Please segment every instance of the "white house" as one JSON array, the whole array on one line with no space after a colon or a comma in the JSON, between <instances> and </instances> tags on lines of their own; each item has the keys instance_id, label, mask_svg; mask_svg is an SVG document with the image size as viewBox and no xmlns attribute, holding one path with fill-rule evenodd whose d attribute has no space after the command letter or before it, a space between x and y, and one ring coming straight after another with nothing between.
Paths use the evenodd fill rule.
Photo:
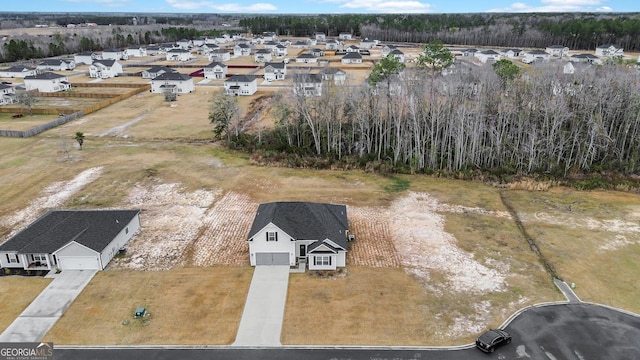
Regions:
<instances>
[{"instance_id":1,"label":"white house","mask_svg":"<svg viewBox=\"0 0 640 360\"><path fill-rule=\"evenodd\" d=\"M512 48L508 49L503 49L501 52L502 55L509 58L513 58L521 56L523 54L523 50L515 48Z\"/></svg>"},{"instance_id":2,"label":"white house","mask_svg":"<svg viewBox=\"0 0 640 360\"><path fill-rule=\"evenodd\" d=\"M405 63L405 54L401 51L398 49L394 49L389 53L392 55L397 59L399 63Z\"/></svg>"},{"instance_id":3,"label":"white house","mask_svg":"<svg viewBox=\"0 0 640 360\"><path fill-rule=\"evenodd\" d=\"M562 57L567 56L569 52L569 48L565 46L561 45L551 45L546 48L545 51L550 54L554 57Z\"/></svg>"},{"instance_id":4,"label":"white house","mask_svg":"<svg viewBox=\"0 0 640 360\"><path fill-rule=\"evenodd\" d=\"M7 78L24 78L27 76L33 76L38 73L37 69L29 66L16 65L8 68L0 70L0 77Z\"/></svg>"},{"instance_id":5,"label":"white house","mask_svg":"<svg viewBox=\"0 0 640 360\"><path fill-rule=\"evenodd\" d=\"M288 55L288 50L287 46L280 44L278 44L273 51L274 51L274 55L277 57L283 57Z\"/></svg>"},{"instance_id":6,"label":"white house","mask_svg":"<svg viewBox=\"0 0 640 360\"><path fill-rule=\"evenodd\" d=\"M13 104L18 102L16 97L15 94L15 89L13 86L5 84L0 84L0 105L4 105Z\"/></svg>"},{"instance_id":7,"label":"white house","mask_svg":"<svg viewBox=\"0 0 640 360\"><path fill-rule=\"evenodd\" d=\"M225 49L219 49L217 50L213 50L208 54L209 61L217 61L222 62L230 60L231 56L231 54L229 50Z\"/></svg>"},{"instance_id":8,"label":"white house","mask_svg":"<svg viewBox=\"0 0 640 360\"><path fill-rule=\"evenodd\" d=\"M381 52L382 57L385 57L394 50L398 48L394 45L386 45L382 47Z\"/></svg>"},{"instance_id":9,"label":"white house","mask_svg":"<svg viewBox=\"0 0 640 360\"><path fill-rule=\"evenodd\" d=\"M314 48L309 51L312 55L316 57L320 57L325 56L325 51L321 49L317 48Z\"/></svg>"},{"instance_id":10,"label":"white house","mask_svg":"<svg viewBox=\"0 0 640 360\"><path fill-rule=\"evenodd\" d=\"M254 57L254 61L259 63L263 63L270 62L272 59L272 54L270 49L259 49L255 52Z\"/></svg>"},{"instance_id":11,"label":"white house","mask_svg":"<svg viewBox=\"0 0 640 360\"><path fill-rule=\"evenodd\" d=\"M314 37L309 37L306 41L307 45L310 46L316 46L318 42L318 40Z\"/></svg>"},{"instance_id":12,"label":"white house","mask_svg":"<svg viewBox=\"0 0 640 360\"><path fill-rule=\"evenodd\" d=\"M127 57L143 57L147 56L147 52L146 48L142 47L132 47L125 49L124 53L125 53Z\"/></svg>"},{"instance_id":13,"label":"white house","mask_svg":"<svg viewBox=\"0 0 640 360\"><path fill-rule=\"evenodd\" d=\"M293 78L293 93L296 95L301 95L307 97L318 96L322 96L322 74L294 73Z\"/></svg>"},{"instance_id":14,"label":"white house","mask_svg":"<svg viewBox=\"0 0 640 360\"><path fill-rule=\"evenodd\" d=\"M172 49L167 51L166 54L166 60L169 61L178 61L182 62L191 60L193 57L190 51L176 48L177 49Z\"/></svg>"},{"instance_id":15,"label":"white house","mask_svg":"<svg viewBox=\"0 0 640 360\"><path fill-rule=\"evenodd\" d=\"M341 40L351 40L352 38L352 34L348 32L340 32L338 38Z\"/></svg>"},{"instance_id":16,"label":"white house","mask_svg":"<svg viewBox=\"0 0 640 360\"><path fill-rule=\"evenodd\" d=\"M575 70L575 66L570 62L567 62L563 67L563 74L574 74L576 69Z\"/></svg>"},{"instance_id":17,"label":"white house","mask_svg":"<svg viewBox=\"0 0 640 360\"><path fill-rule=\"evenodd\" d=\"M623 49L611 44L604 44L606 45L601 45L595 48L595 55L597 56L601 56L612 57L617 56L621 57L624 56L624 51Z\"/></svg>"},{"instance_id":18,"label":"white house","mask_svg":"<svg viewBox=\"0 0 640 360\"><path fill-rule=\"evenodd\" d=\"M327 67L321 71L321 75L323 80L332 81L337 85L341 85L345 82L347 77L345 71L335 67Z\"/></svg>"},{"instance_id":19,"label":"white house","mask_svg":"<svg viewBox=\"0 0 640 360\"><path fill-rule=\"evenodd\" d=\"M69 90L71 87L67 76L62 75L50 72L46 72L32 76L28 76L24 78L24 83L26 91L36 90L40 92L56 92Z\"/></svg>"},{"instance_id":20,"label":"white house","mask_svg":"<svg viewBox=\"0 0 640 360\"><path fill-rule=\"evenodd\" d=\"M264 44L263 43L265 49L268 49L273 51L278 44L277 42L273 41L265 41Z\"/></svg>"},{"instance_id":21,"label":"white house","mask_svg":"<svg viewBox=\"0 0 640 360\"><path fill-rule=\"evenodd\" d=\"M264 79L268 81L284 80L286 76L286 64L283 62L277 63L266 63L264 67Z\"/></svg>"},{"instance_id":22,"label":"white house","mask_svg":"<svg viewBox=\"0 0 640 360\"><path fill-rule=\"evenodd\" d=\"M157 46L150 46L146 48L147 55L150 56L154 56L164 54L166 54L167 49L163 46L159 46L155 45Z\"/></svg>"},{"instance_id":23,"label":"white house","mask_svg":"<svg viewBox=\"0 0 640 360\"><path fill-rule=\"evenodd\" d=\"M351 52L344 55L341 59L341 63L346 64L361 64L362 62L362 56L360 53L356 52Z\"/></svg>"},{"instance_id":24,"label":"white house","mask_svg":"<svg viewBox=\"0 0 640 360\"><path fill-rule=\"evenodd\" d=\"M140 228L139 210L54 210L46 213L21 231L0 245L0 267L7 269L38 270L103 270L110 261L127 243Z\"/></svg>"},{"instance_id":25,"label":"white house","mask_svg":"<svg viewBox=\"0 0 640 360\"><path fill-rule=\"evenodd\" d=\"M345 48L346 52L359 52L359 47L355 45L351 45Z\"/></svg>"},{"instance_id":26,"label":"white house","mask_svg":"<svg viewBox=\"0 0 640 360\"><path fill-rule=\"evenodd\" d=\"M90 52L82 52L74 55L74 60L76 64L84 64L89 65L95 60L99 58L99 56L97 53L88 51Z\"/></svg>"},{"instance_id":27,"label":"white house","mask_svg":"<svg viewBox=\"0 0 640 360\"><path fill-rule=\"evenodd\" d=\"M474 53L475 58L477 58L481 63L494 62L498 61L501 59L501 55L496 52L493 50L486 50L482 51L479 51Z\"/></svg>"},{"instance_id":28,"label":"white house","mask_svg":"<svg viewBox=\"0 0 640 360\"><path fill-rule=\"evenodd\" d=\"M205 79L225 79L227 74L228 69L228 65L218 62L212 62L204 67L204 75Z\"/></svg>"},{"instance_id":29,"label":"white house","mask_svg":"<svg viewBox=\"0 0 640 360\"><path fill-rule=\"evenodd\" d=\"M251 51L251 47L249 45L242 43L235 45L234 49L234 56L246 56L250 55Z\"/></svg>"},{"instance_id":30,"label":"white house","mask_svg":"<svg viewBox=\"0 0 640 360\"><path fill-rule=\"evenodd\" d=\"M525 54L525 58L524 56L523 62L527 63L540 62L547 62L551 59L551 54L547 53L546 51L540 50L533 50L526 53Z\"/></svg>"},{"instance_id":31,"label":"white house","mask_svg":"<svg viewBox=\"0 0 640 360\"><path fill-rule=\"evenodd\" d=\"M193 47L193 43L191 40L185 39L181 39L176 42L176 43L179 48L185 50L187 50Z\"/></svg>"},{"instance_id":32,"label":"white house","mask_svg":"<svg viewBox=\"0 0 640 360\"><path fill-rule=\"evenodd\" d=\"M309 270L335 270L340 267L346 267L346 254L349 240L347 210L345 205L304 202L276 202L260 204L248 236L250 262L251 266L262 265L283 265L294 266L299 263L308 265Z\"/></svg>"},{"instance_id":33,"label":"white house","mask_svg":"<svg viewBox=\"0 0 640 360\"><path fill-rule=\"evenodd\" d=\"M36 69L40 71L60 71L73 70L76 64L74 60L49 59L45 59L36 66Z\"/></svg>"},{"instance_id":34,"label":"white house","mask_svg":"<svg viewBox=\"0 0 640 360\"><path fill-rule=\"evenodd\" d=\"M575 54L571 56L570 55L569 61L574 62L580 63L597 64L601 64L602 60L597 56L596 56L592 54L582 53L580 54Z\"/></svg>"},{"instance_id":35,"label":"white house","mask_svg":"<svg viewBox=\"0 0 640 360\"><path fill-rule=\"evenodd\" d=\"M317 59L313 54L307 53L302 53L304 54L300 54L295 60L296 63L317 63Z\"/></svg>"},{"instance_id":36,"label":"white house","mask_svg":"<svg viewBox=\"0 0 640 360\"><path fill-rule=\"evenodd\" d=\"M101 59L106 60L125 60L128 58L126 54L123 50L115 49L111 49L107 50L104 50L101 55Z\"/></svg>"},{"instance_id":37,"label":"white house","mask_svg":"<svg viewBox=\"0 0 640 360\"><path fill-rule=\"evenodd\" d=\"M325 49L330 50L337 50L339 46L339 42L337 40L333 39L330 39L326 41L325 45Z\"/></svg>"},{"instance_id":38,"label":"white house","mask_svg":"<svg viewBox=\"0 0 640 360\"><path fill-rule=\"evenodd\" d=\"M362 49L371 49L376 46L376 41L366 38L362 40L361 39L359 46Z\"/></svg>"},{"instance_id":39,"label":"white house","mask_svg":"<svg viewBox=\"0 0 640 360\"><path fill-rule=\"evenodd\" d=\"M95 60L89 67L89 76L92 78L99 78L103 79L116 77L124 72L121 64L115 60Z\"/></svg>"},{"instance_id":40,"label":"white house","mask_svg":"<svg viewBox=\"0 0 640 360\"><path fill-rule=\"evenodd\" d=\"M325 33L321 32L316 32L314 36L317 41L325 41L326 39L326 37Z\"/></svg>"},{"instance_id":41,"label":"white house","mask_svg":"<svg viewBox=\"0 0 640 360\"><path fill-rule=\"evenodd\" d=\"M175 72L166 72L156 77L151 80L151 93L160 93L162 94L168 92L178 94L184 94L193 92L195 89L193 79L188 75Z\"/></svg>"},{"instance_id":42,"label":"white house","mask_svg":"<svg viewBox=\"0 0 640 360\"><path fill-rule=\"evenodd\" d=\"M171 72L179 72L176 70L165 66L161 66L155 65L148 69L144 70L141 72L142 78L148 79L152 79L164 73Z\"/></svg>"},{"instance_id":43,"label":"white house","mask_svg":"<svg viewBox=\"0 0 640 360\"><path fill-rule=\"evenodd\" d=\"M229 95L238 96L249 96L254 94L257 90L257 80L255 76L247 75L235 75L228 79L224 82L225 94Z\"/></svg>"},{"instance_id":44,"label":"white house","mask_svg":"<svg viewBox=\"0 0 640 360\"><path fill-rule=\"evenodd\" d=\"M469 48L461 51L463 57L475 57L475 55L478 51L477 49L473 48Z\"/></svg>"},{"instance_id":45,"label":"white house","mask_svg":"<svg viewBox=\"0 0 640 360\"><path fill-rule=\"evenodd\" d=\"M265 41L273 41L277 40L277 34L274 32L263 32L263 37Z\"/></svg>"},{"instance_id":46,"label":"white house","mask_svg":"<svg viewBox=\"0 0 640 360\"><path fill-rule=\"evenodd\" d=\"M194 47L199 47L205 44L207 39L206 37L200 37L198 38L193 40L192 43Z\"/></svg>"}]
</instances>

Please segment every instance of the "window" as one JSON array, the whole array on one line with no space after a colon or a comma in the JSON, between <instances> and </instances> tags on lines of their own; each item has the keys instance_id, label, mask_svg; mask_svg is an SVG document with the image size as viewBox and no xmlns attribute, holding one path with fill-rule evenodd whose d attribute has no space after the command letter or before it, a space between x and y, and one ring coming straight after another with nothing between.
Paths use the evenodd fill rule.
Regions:
<instances>
[{"instance_id":1,"label":"window","mask_svg":"<svg viewBox=\"0 0 640 360\"><path fill-rule=\"evenodd\" d=\"M331 257L329 256L316 256L314 261L315 265L324 266L330 266L331 264Z\"/></svg>"},{"instance_id":2,"label":"window","mask_svg":"<svg viewBox=\"0 0 640 360\"><path fill-rule=\"evenodd\" d=\"M36 255L32 255L32 260L35 261L44 261L46 260L46 256L45 255L35 254Z\"/></svg>"},{"instance_id":3,"label":"window","mask_svg":"<svg viewBox=\"0 0 640 360\"><path fill-rule=\"evenodd\" d=\"M267 232L267 241L277 241L277 232Z\"/></svg>"},{"instance_id":4,"label":"window","mask_svg":"<svg viewBox=\"0 0 640 360\"><path fill-rule=\"evenodd\" d=\"M18 263L18 259L16 254L6 254L7 260L10 263Z\"/></svg>"}]
</instances>

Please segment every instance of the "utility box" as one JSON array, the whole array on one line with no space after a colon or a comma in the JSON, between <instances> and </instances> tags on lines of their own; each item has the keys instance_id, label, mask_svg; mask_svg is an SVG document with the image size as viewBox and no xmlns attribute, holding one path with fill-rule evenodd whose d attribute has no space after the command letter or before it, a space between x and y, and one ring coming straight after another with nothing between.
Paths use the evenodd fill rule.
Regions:
<instances>
[{"instance_id":1,"label":"utility box","mask_svg":"<svg viewBox=\"0 0 640 360\"><path fill-rule=\"evenodd\" d=\"M134 318L140 318L144 316L146 312L146 309L143 307L137 307L134 313Z\"/></svg>"}]
</instances>

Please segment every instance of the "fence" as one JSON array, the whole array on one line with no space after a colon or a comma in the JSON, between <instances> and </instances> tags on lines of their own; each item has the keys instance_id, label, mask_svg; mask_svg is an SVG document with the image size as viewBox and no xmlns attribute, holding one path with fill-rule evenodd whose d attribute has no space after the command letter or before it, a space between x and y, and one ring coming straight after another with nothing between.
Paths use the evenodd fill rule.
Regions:
<instances>
[{"instance_id":1,"label":"fence","mask_svg":"<svg viewBox=\"0 0 640 360\"><path fill-rule=\"evenodd\" d=\"M84 115L82 111L79 111L72 114L61 116L57 119L53 121L32 128L25 131L5 130L0 130L0 136L11 137L18 137L22 138L29 137L33 136L50 129L66 123L72 120Z\"/></svg>"}]
</instances>

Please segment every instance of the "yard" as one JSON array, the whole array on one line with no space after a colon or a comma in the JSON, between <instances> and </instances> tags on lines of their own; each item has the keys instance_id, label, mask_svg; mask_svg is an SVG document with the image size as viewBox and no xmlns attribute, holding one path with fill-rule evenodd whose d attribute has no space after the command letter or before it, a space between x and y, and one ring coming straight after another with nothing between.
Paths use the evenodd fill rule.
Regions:
<instances>
[{"instance_id":1,"label":"yard","mask_svg":"<svg viewBox=\"0 0 640 360\"><path fill-rule=\"evenodd\" d=\"M2 311L0 311L0 334L4 331L40 293L52 280L38 277L0 276L0 303L2 306Z\"/></svg>"}]
</instances>

